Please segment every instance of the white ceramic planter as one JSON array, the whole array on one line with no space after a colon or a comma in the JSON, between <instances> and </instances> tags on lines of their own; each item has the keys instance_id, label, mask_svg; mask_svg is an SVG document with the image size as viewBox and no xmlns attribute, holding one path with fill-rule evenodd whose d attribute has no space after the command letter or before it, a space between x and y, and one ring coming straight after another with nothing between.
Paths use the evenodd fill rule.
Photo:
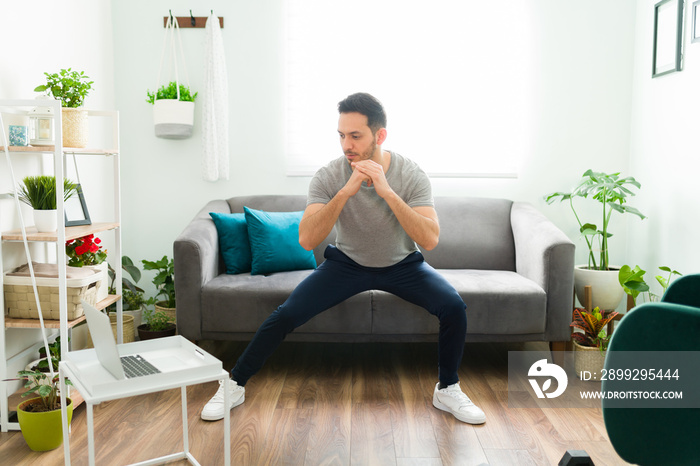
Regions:
<instances>
[{"instance_id":1,"label":"white ceramic planter","mask_svg":"<svg viewBox=\"0 0 700 466\"><path fill-rule=\"evenodd\" d=\"M170 139L183 139L191 137L194 125L194 110L195 106L194 102L185 101L181 101L173 99L163 99L154 101L153 114L155 129L155 136Z\"/></svg>"},{"instance_id":2,"label":"white ceramic planter","mask_svg":"<svg viewBox=\"0 0 700 466\"><path fill-rule=\"evenodd\" d=\"M43 233L49 233L57 231L57 210L36 210L36 208L33 212L34 222L38 232Z\"/></svg>"},{"instance_id":3,"label":"white ceramic planter","mask_svg":"<svg viewBox=\"0 0 700 466\"><path fill-rule=\"evenodd\" d=\"M574 271L574 279L576 295L580 303L584 305L584 287L590 285L592 289L593 308L598 307L602 310L614 310L619 306L621 301L625 294L624 290L620 284L618 279L619 267L611 266L612 270L607 271L589 270L586 265L576 265Z\"/></svg>"}]
</instances>

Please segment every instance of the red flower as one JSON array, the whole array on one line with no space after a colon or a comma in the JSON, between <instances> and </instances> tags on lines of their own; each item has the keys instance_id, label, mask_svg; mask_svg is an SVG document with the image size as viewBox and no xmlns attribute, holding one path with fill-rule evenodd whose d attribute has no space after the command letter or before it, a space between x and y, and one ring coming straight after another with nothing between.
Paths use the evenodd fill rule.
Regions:
<instances>
[{"instance_id":1,"label":"red flower","mask_svg":"<svg viewBox=\"0 0 700 466\"><path fill-rule=\"evenodd\" d=\"M87 252L88 248L85 244L80 244L82 245L77 246L75 250L75 251L77 255L81 255Z\"/></svg>"},{"instance_id":2,"label":"red flower","mask_svg":"<svg viewBox=\"0 0 700 466\"><path fill-rule=\"evenodd\" d=\"M101 242L101 240L99 238L95 238L94 243L99 245Z\"/></svg>"},{"instance_id":3,"label":"red flower","mask_svg":"<svg viewBox=\"0 0 700 466\"><path fill-rule=\"evenodd\" d=\"M99 250L99 246L96 244L93 243L88 246L91 253L95 253Z\"/></svg>"}]
</instances>

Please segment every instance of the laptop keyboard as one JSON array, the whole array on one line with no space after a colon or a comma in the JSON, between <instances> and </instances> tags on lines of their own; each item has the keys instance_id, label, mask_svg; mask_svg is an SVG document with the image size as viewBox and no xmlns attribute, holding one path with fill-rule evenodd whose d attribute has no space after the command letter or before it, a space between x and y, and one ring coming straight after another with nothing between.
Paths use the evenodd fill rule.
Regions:
<instances>
[{"instance_id":1,"label":"laptop keyboard","mask_svg":"<svg viewBox=\"0 0 700 466\"><path fill-rule=\"evenodd\" d=\"M124 371L127 378L133 378L160 373L159 370L139 355L133 355L129 356L120 357Z\"/></svg>"}]
</instances>

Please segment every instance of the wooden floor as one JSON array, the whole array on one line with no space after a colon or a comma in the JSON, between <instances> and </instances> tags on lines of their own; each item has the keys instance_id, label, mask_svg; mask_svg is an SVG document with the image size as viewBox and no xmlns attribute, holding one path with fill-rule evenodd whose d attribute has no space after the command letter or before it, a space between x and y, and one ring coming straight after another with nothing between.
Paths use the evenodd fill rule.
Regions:
<instances>
[{"instance_id":1,"label":"wooden floor","mask_svg":"<svg viewBox=\"0 0 700 466\"><path fill-rule=\"evenodd\" d=\"M464 424L432 406L432 394L436 381L437 344L295 343L284 342L259 374L246 385L246 402L232 411L232 465L349 465L556 465L567 449L585 450L597 465L627 464L616 455L608 440L600 408L544 409L509 409L507 398L507 351L524 349L545 350L544 343L512 344L467 344L460 374L463 390L486 412L487 423L478 427ZM151 395L105 403L95 408L97 465L122 465L168 454L182 448L179 389ZM198 416L202 407L217 389L216 383L188 387L191 451L202 464L223 464L223 423L203 421ZM44 453L31 452L19 432L0 433L0 463L4 465L63 465L63 448ZM71 447L72 465L87 465L86 414L84 406L77 409L72 422ZM242 343L202 342L203 347L222 359L229 370L244 348Z\"/></svg>"}]
</instances>

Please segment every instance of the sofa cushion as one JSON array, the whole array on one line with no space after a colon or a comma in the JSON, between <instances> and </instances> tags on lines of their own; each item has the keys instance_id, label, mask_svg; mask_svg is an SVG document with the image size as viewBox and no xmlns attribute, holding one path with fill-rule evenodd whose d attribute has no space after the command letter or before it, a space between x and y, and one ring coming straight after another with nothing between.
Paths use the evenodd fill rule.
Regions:
<instances>
[{"instance_id":1,"label":"sofa cushion","mask_svg":"<svg viewBox=\"0 0 700 466\"><path fill-rule=\"evenodd\" d=\"M539 334L545 332L546 318L546 295L543 289L533 282L514 272L481 270L437 270L453 285L467 305L467 334ZM422 308L386 292L373 291L372 302L374 310L372 325L372 332L376 334L429 334L438 332L438 320Z\"/></svg>"},{"instance_id":2,"label":"sofa cushion","mask_svg":"<svg viewBox=\"0 0 700 466\"><path fill-rule=\"evenodd\" d=\"M205 284L202 289L202 331L210 332L254 333L267 317L286 300L296 286L313 271L304 270L262 275L241 274L235 275L220 275ZM298 328L295 332L368 334L371 332L371 305L369 292L364 292L352 297L318 316Z\"/></svg>"},{"instance_id":3,"label":"sofa cushion","mask_svg":"<svg viewBox=\"0 0 700 466\"><path fill-rule=\"evenodd\" d=\"M304 212L268 212L245 207L245 217L248 227L248 233L252 257L251 275L255 275L296 270L313 269L317 266L313 251L306 251L299 243L299 224Z\"/></svg>"},{"instance_id":4,"label":"sofa cushion","mask_svg":"<svg viewBox=\"0 0 700 466\"><path fill-rule=\"evenodd\" d=\"M241 213L233 214L210 212L209 214L212 218L216 227L219 241L219 245L226 269L226 273L231 274L250 272L252 259L250 244L248 236L248 229L245 215Z\"/></svg>"},{"instance_id":5,"label":"sofa cushion","mask_svg":"<svg viewBox=\"0 0 700 466\"><path fill-rule=\"evenodd\" d=\"M430 251L422 251L427 263L437 269L466 269L515 271L515 248L511 222L511 211L513 201L502 199L435 197L435 207L440 223L440 239L437 247Z\"/></svg>"}]
</instances>

